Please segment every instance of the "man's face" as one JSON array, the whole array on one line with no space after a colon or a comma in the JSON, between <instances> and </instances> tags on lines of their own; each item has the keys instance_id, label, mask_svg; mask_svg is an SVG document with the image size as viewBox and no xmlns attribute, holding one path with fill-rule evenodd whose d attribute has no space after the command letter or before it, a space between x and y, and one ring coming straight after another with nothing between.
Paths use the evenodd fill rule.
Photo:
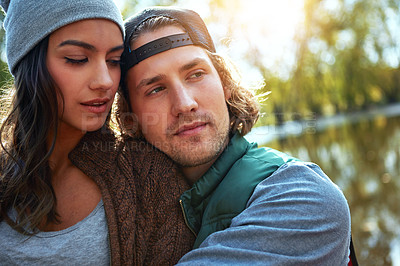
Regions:
<instances>
[{"instance_id":1,"label":"man's face","mask_svg":"<svg viewBox=\"0 0 400 266\"><path fill-rule=\"evenodd\" d=\"M173 49L151 56L130 69L127 75L127 84L131 106L138 119L141 130L147 141L165 153L183 167L193 167L213 163L227 144L229 128L229 116L226 102L229 92L223 88L220 78L210 59L204 49L193 45ZM139 37L132 48L135 49L153 40L170 35L184 33L178 27L168 26L153 32L146 33Z\"/></svg>"}]
</instances>

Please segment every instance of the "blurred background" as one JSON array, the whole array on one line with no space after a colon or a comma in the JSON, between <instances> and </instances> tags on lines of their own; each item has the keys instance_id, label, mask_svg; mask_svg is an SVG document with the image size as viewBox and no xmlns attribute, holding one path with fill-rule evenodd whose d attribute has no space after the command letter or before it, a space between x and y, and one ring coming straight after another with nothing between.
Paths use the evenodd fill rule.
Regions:
<instances>
[{"instance_id":1,"label":"blurred background","mask_svg":"<svg viewBox=\"0 0 400 266\"><path fill-rule=\"evenodd\" d=\"M199 13L205 21L215 42L218 52L229 56L242 73L243 82L255 87L264 82L261 89L256 93L272 92L262 104L262 115L256 126L246 138L256 141L262 146L269 146L286 152L303 160L316 162L343 191L349 203L352 217L352 235L360 265L400 265L400 0L394 0L158 0L115 0L126 18L145 7L153 5L174 5L193 9ZM0 63L0 84L3 88L12 81L5 61L3 35L3 28L0 35L2 53Z\"/></svg>"}]
</instances>

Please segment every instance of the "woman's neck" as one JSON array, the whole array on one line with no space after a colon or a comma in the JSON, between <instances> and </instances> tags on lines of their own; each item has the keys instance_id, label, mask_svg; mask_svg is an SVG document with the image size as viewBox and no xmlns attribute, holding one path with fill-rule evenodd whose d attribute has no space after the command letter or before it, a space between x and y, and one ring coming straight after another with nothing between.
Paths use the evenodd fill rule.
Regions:
<instances>
[{"instance_id":1,"label":"woman's neck","mask_svg":"<svg viewBox=\"0 0 400 266\"><path fill-rule=\"evenodd\" d=\"M49 161L50 167L53 173L53 176L62 171L67 167L71 165L68 155L75 147L86 133L78 130L67 130L60 124L57 134L53 150L50 156ZM48 147L50 148L53 141L53 137L51 135L48 140Z\"/></svg>"}]
</instances>

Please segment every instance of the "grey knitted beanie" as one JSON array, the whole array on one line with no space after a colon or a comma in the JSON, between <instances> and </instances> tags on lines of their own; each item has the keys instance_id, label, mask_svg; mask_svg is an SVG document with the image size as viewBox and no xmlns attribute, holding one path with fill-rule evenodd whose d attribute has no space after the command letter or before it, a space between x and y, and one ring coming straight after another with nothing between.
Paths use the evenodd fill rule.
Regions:
<instances>
[{"instance_id":1,"label":"grey knitted beanie","mask_svg":"<svg viewBox=\"0 0 400 266\"><path fill-rule=\"evenodd\" d=\"M6 15L4 22L4 28L6 32L6 53L9 68L12 74L20 60L43 39L52 32L68 24L81 20L95 18L99 18L108 19L116 23L124 34L124 29L123 20L120 12L113 0L0 0L0 3Z\"/></svg>"}]
</instances>

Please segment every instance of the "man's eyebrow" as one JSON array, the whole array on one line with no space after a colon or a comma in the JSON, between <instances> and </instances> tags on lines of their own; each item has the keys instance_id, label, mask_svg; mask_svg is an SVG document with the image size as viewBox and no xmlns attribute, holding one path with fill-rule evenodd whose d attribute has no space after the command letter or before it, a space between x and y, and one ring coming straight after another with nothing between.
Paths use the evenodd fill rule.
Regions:
<instances>
[{"instance_id":1,"label":"man's eyebrow","mask_svg":"<svg viewBox=\"0 0 400 266\"><path fill-rule=\"evenodd\" d=\"M179 68L179 72L183 72L187 70L189 70L194 67L202 63L206 62L207 61L201 58L195 58L195 59L184 65Z\"/></svg>"},{"instance_id":2,"label":"man's eyebrow","mask_svg":"<svg viewBox=\"0 0 400 266\"><path fill-rule=\"evenodd\" d=\"M137 90L138 88L138 91L141 87L150 85L159 81L165 78L167 76L161 74L150 78L142 79L136 87ZM183 72L192 68L204 62L206 62L206 60L201 58L195 58L195 59L185 64L179 68L179 72Z\"/></svg>"},{"instance_id":3,"label":"man's eyebrow","mask_svg":"<svg viewBox=\"0 0 400 266\"><path fill-rule=\"evenodd\" d=\"M165 78L166 76L161 74L150 78L143 79L141 80L136 88L139 90L141 87L150 85L159 81Z\"/></svg>"},{"instance_id":4,"label":"man's eyebrow","mask_svg":"<svg viewBox=\"0 0 400 266\"><path fill-rule=\"evenodd\" d=\"M94 46L85 42L74 40L67 40L62 42L57 46L60 47L68 45L78 46L88 50L94 51L97 49Z\"/></svg>"}]
</instances>

